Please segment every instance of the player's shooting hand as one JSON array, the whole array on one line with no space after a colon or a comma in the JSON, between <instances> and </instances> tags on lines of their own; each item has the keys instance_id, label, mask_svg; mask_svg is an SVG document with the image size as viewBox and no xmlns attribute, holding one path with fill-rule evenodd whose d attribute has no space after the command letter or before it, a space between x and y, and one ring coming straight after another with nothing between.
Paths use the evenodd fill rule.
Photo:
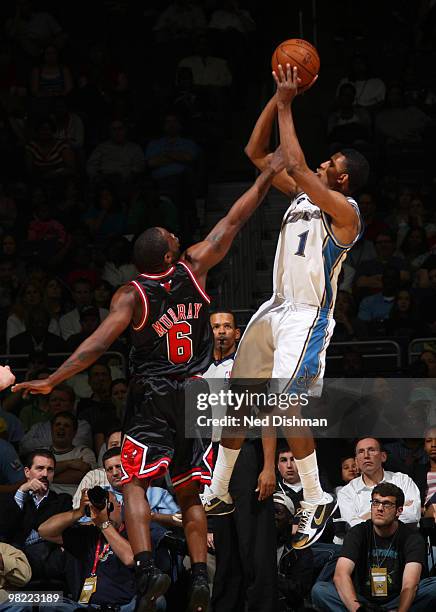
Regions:
<instances>
[{"instance_id":1,"label":"player's shooting hand","mask_svg":"<svg viewBox=\"0 0 436 612\"><path fill-rule=\"evenodd\" d=\"M274 469L268 468L264 468L260 474L258 478L258 484L256 490L259 493L258 498L259 501L263 501L273 494L276 488L276 477Z\"/></svg>"},{"instance_id":2,"label":"player's shooting hand","mask_svg":"<svg viewBox=\"0 0 436 612\"><path fill-rule=\"evenodd\" d=\"M30 395L41 394L45 395L51 393L53 386L47 378L42 380L32 380L17 384L12 387L12 392L23 391L23 397L26 398Z\"/></svg>"},{"instance_id":3,"label":"player's shooting hand","mask_svg":"<svg viewBox=\"0 0 436 612\"><path fill-rule=\"evenodd\" d=\"M272 74L277 86L277 90L276 94L278 104L290 104L298 93L298 88L301 83L301 79L298 76L298 71L297 67L293 67L289 64L286 64L285 71L283 67L280 63L278 66L278 75L274 70Z\"/></svg>"}]
</instances>

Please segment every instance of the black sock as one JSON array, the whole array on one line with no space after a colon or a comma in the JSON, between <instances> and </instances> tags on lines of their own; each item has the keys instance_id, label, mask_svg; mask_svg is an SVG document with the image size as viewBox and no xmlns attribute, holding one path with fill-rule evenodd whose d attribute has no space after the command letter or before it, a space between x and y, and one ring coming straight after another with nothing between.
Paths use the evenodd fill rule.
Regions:
<instances>
[{"instance_id":1,"label":"black sock","mask_svg":"<svg viewBox=\"0 0 436 612\"><path fill-rule=\"evenodd\" d=\"M202 562L192 563L191 567L192 577L204 574L207 576L208 573L207 570L207 564Z\"/></svg>"},{"instance_id":2,"label":"black sock","mask_svg":"<svg viewBox=\"0 0 436 612\"><path fill-rule=\"evenodd\" d=\"M135 554L134 557L135 567L142 569L147 569L153 566L153 556L151 551L142 551L142 552Z\"/></svg>"}]
</instances>

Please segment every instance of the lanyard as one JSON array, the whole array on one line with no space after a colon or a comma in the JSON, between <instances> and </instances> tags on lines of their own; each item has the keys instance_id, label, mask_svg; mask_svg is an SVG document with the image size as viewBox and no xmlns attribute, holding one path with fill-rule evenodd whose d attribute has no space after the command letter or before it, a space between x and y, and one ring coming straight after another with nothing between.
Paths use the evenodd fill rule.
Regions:
<instances>
[{"instance_id":1,"label":"lanyard","mask_svg":"<svg viewBox=\"0 0 436 612\"><path fill-rule=\"evenodd\" d=\"M373 530L374 546L375 546L374 551L376 558L377 563L377 567L381 568L386 560L389 553L396 538L398 531L398 529L394 534L391 542L381 562L380 561L378 556L378 552L376 538L375 530Z\"/></svg>"},{"instance_id":2,"label":"lanyard","mask_svg":"<svg viewBox=\"0 0 436 612\"><path fill-rule=\"evenodd\" d=\"M92 569L91 576L95 576L98 563L104 556L109 549L111 545L107 542L104 546L102 551L100 555L103 537L100 535L97 542L94 560ZM119 534L124 528L124 523L122 523L118 529Z\"/></svg>"}]
</instances>

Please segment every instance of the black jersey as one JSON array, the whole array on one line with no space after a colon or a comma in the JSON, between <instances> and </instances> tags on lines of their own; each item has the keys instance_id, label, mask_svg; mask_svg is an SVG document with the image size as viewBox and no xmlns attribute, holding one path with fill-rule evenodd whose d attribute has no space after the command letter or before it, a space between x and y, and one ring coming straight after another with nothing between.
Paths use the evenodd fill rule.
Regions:
<instances>
[{"instance_id":1,"label":"black jersey","mask_svg":"<svg viewBox=\"0 0 436 612\"><path fill-rule=\"evenodd\" d=\"M142 318L138 325L131 328L132 346L130 357L132 373L141 376L165 376L188 377L204 372L211 363L213 348L213 336L209 319L209 309L210 299L200 286L193 273L186 263L180 261L164 273L159 275L141 274L131 283L139 293L143 306Z\"/></svg>"}]
</instances>

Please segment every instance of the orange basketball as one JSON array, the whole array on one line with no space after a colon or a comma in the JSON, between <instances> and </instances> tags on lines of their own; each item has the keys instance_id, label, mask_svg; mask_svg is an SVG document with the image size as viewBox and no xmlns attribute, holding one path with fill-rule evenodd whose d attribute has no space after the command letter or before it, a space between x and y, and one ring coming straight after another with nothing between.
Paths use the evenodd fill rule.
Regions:
<instances>
[{"instance_id":1,"label":"orange basketball","mask_svg":"<svg viewBox=\"0 0 436 612\"><path fill-rule=\"evenodd\" d=\"M278 74L278 65L281 64L284 71L286 74L286 64L289 63L291 67L296 66L298 69L298 76L301 80L301 84L299 88L299 92L307 91L314 77L319 73L320 65L320 61L318 53L315 47L308 42L302 39L289 39L279 44L273 53L271 64L274 71Z\"/></svg>"}]
</instances>

